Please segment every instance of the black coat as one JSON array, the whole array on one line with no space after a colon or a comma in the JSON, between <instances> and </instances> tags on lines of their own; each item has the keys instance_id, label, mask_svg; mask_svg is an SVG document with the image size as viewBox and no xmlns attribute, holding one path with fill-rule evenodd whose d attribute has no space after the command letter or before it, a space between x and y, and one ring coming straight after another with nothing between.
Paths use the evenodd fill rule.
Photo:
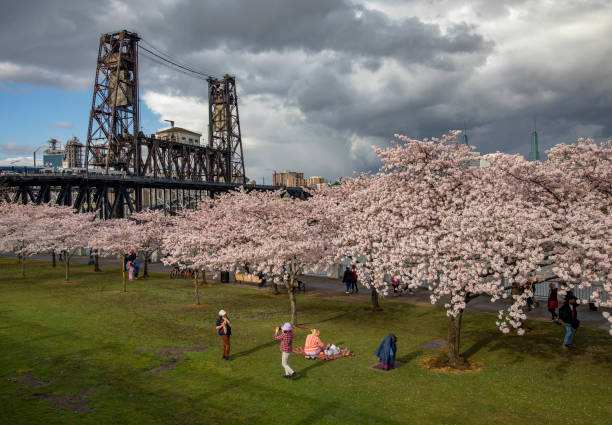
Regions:
<instances>
[{"instance_id":1,"label":"black coat","mask_svg":"<svg viewBox=\"0 0 612 425\"><path fill-rule=\"evenodd\" d=\"M345 283L352 283L354 277L352 272L350 269L346 269L343 276L342 282Z\"/></svg>"},{"instance_id":2,"label":"black coat","mask_svg":"<svg viewBox=\"0 0 612 425\"><path fill-rule=\"evenodd\" d=\"M559 310L559 316L562 321L566 323L571 324L578 320L578 313L576 304L574 304L574 308L575 316L576 317L572 318L572 314L570 308L570 304L566 301L561 307Z\"/></svg>"}]
</instances>

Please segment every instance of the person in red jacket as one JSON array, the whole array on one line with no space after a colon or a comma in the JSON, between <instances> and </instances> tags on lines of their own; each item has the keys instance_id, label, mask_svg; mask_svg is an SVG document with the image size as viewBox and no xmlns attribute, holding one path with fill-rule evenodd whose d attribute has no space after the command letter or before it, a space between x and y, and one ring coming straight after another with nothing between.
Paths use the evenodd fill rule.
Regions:
<instances>
[{"instance_id":1,"label":"person in red jacket","mask_svg":"<svg viewBox=\"0 0 612 425\"><path fill-rule=\"evenodd\" d=\"M548 308L548 310L551 314L553 323L559 323L557 319L558 317L556 310L559 307L557 289L553 283L549 284Z\"/></svg>"},{"instance_id":2,"label":"person in red jacket","mask_svg":"<svg viewBox=\"0 0 612 425\"><path fill-rule=\"evenodd\" d=\"M281 340L280 349L282 353L282 358L281 363L285 371L284 377L294 379L296 378L296 374L289 365L288 362L290 356L292 352L292 344L294 336L292 330L292 326L289 322L285 322L281 327L277 327L275 330L274 340ZM278 331L282 331L281 335Z\"/></svg>"},{"instance_id":3,"label":"person in red jacket","mask_svg":"<svg viewBox=\"0 0 612 425\"><path fill-rule=\"evenodd\" d=\"M351 270L353 276L352 283L352 290L354 293L358 293L358 289L357 282L358 278L355 265L352 265Z\"/></svg>"}]
</instances>

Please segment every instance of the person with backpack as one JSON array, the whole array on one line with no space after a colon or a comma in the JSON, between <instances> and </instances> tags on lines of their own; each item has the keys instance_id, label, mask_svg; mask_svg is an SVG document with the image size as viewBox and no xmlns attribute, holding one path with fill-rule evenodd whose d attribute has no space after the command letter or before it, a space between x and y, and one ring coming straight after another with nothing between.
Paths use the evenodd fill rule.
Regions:
<instances>
[{"instance_id":1,"label":"person with backpack","mask_svg":"<svg viewBox=\"0 0 612 425\"><path fill-rule=\"evenodd\" d=\"M223 342L223 351L222 358L229 361L233 359L230 356L230 345L231 327L231 323L227 315L226 311L222 309L219 312L219 316L216 322L216 329Z\"/></svg>"},{"instance_id":2,"label":"person with backpack","mask_svg":"<svg viewBox=\"0 0 612 425\"><path fill-rule=\"evenodd\" d=\"M576 301L577 298L570 292L566 296L565 302L559 310L559 317L564 323L566 328L566 332L563 343L563 349L570 349L574 335L580 324L578 317Z\"/></svg>"}]
</instances>

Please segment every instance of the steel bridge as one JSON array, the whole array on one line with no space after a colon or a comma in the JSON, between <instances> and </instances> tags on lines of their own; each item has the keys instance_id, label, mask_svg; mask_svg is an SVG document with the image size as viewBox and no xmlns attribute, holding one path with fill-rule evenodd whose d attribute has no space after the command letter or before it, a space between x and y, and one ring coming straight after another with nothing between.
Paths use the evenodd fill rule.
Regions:
<instances>
[{"instance_id":1,"label":"steel bridge","mask_svg":"<svg viewBox=\"0 0 612 425\"><path fill-rule=\"evenodd\" d=\"M12 188L12 191L4 191L4 200L8 202L29 203L49 203L57 205L71 206L80 212L97 211L101 218L120 218L145 208L162 209L171 214L180 209L194 207L196 202L216 194L238 189L243 186L248 190L273 190L284 189L291 197L305 197L305 192L300 188L282 188L277 186L245 185L238 183L210 182L203 181L100 174L96 175L50 174L37 174L8 174L0 175L0 185Z\"/></svg>"},{"instance_id":2,"label":"steel bridge","mask_svg":"<svg viewBox=\"0 0 612 425\"><path fill-rule=\"evenodd\" d=\"M96 211L101 218L124 217L143 208L163 208L172 213L179 208L192 206L197 200L244 186L249 190L278 190L282 187L246 185L246 180L235 78L226 74L223 78L213 78L183 64L178 63L143 40L135 33L124 30L102 35L100 39L83 168L58 174L20 174L12 173L0 175L0 187L10 188L4 197L11 202L49 203L72 206L79 211ZM208 83L208 145L183 143L179 140L146 135L139 131L139 92L138 71L140 55L174 68L178 71ZM300 188L284 188L290 196L304 197L305 192ZM138 45L142 41L150 47Z\"/></svg>"}]
</instances>

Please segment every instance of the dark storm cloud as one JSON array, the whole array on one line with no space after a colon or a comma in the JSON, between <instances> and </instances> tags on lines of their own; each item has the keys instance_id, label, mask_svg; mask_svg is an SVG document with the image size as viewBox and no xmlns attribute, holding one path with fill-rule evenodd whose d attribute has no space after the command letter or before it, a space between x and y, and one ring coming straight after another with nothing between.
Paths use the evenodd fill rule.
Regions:
<instances>
[{"instance_id":1,"label":"dark storm cloud","mask_svg":"<svg viewBox=\"0 0 612 425\"><path fill-rule=\"evenodd\" d=\"M542 149L578 136L610 137L612 109L612 46L607 40L612 38L610 3L599 1L545 3L524 0L459 2L451 0L362 0L257 1L241 0L129 1L51 1L7 2L0 16L0 80L87 90L93 80L99 34L124 28L138 32L144 40L180 59L214 75L235 74L238 82L243 136L258 141L245 149L258 173L275 168L301 168L308 174L350 174L351 170L376 167L367 144L386 144L395 132L415 137L437 136L466 122L471 139L482 153L498 151L528 153L533 117L537 115ZM206 103L206 83L165 69L143 55L140 65L141 90L196 98Z\"/></svg>"}]
</instances>

